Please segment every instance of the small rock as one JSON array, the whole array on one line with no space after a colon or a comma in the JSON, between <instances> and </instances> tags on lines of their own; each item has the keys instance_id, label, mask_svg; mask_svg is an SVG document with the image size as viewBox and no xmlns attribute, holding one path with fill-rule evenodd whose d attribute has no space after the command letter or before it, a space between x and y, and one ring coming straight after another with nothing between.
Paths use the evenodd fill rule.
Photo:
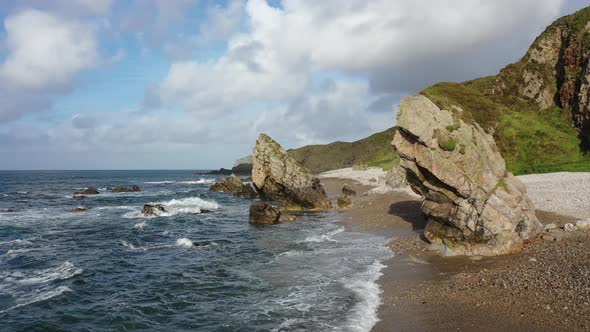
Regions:
<instances>
[{"instance_id":1,"label":"small rock","mask_svg":"<svg viewBox=\"0 0 590 332\"><path fill-rule=\"evenodd\" d=\"M576 226L574 224L570 223L566 223L563 228L564 228L564 231L571 232L576 230Z\"/></svg>"},{"instance_id":2,"label":"small rock","mask_svg":"<svg viewBox=\"0 0 590 332\"><path fill-rule=\"evenodd\" d=\"M163 212L167 212L164 205L160 204L156 204L152 205L151 204L147 204L143 206L142 213L145 215L158 215Z\"/></svg>"},{"instance_id":3,"label":"small rock","mask_svg":"<svg viewBox=\"0 0 590 332\"><path fill-rule=\"evenodd\" d=\"M298 218L294 215L285 214L281 214L279 220L281 222L291 222L296 220Z\"/></svg>"},{"instance_id":4,"label":"small rock","mask_svg":"<svg viewBox=\"0 0 590 332\"><path fill-rule=\"evenodd\" d=\"M249 222L252 224L275 224L280 222L281 213L279 209L265 202L257 202L252 204L249 211Z\"/></svg>"},{"instance_id":5,"label":"small rock","mask_svg":"<svg viewBox=\"0 0 590 332\"><path fill-rule=\"evenodd\" d=\"M139 192L140 190L140 188L136 185L131 186L133 187L123 187L125 186L111 188L111 192L117 193L132 192Z\"/></svg>"},{"instance_id":6,"label":"small rock","mask_svg":"<svg viewBox=\"0 0 590 332\"><path fill-rule=\"evenodd\" d=\"M98 190L96 188L92 187L87 187L89 188L80 191L74 192L73 195L76 196L95 195L99 194Z\"/></svg>"},{"instance_id":7,"label":"small rock","mask_svg":"<svg viewBox=\"0 0 590 332\"><path fill-rule=\"evenodd\" d=\"M90 208L82 207L76 207L71 209L68 211L70 212L76 213L88 211L89 209Z\"/></svg>"},{"instance_id":8,"label":"small rock","mask_svg":"<svg viewBox=\"0 0 590 332\"><path fill-rule=\"evenodd\" d=\"M580 220L576 222L576 230L581 231L586 231L590 230L590 220Z\"/></svg>"},{"instance_id":9,"label":"small rock","mask_svg":"<svg viewBox=\"0 0 590 332\"><path fill-rule=\"evenodd\" d=\"M537 262L537 259L535 258L531 258L530 257L529 262Z\"/></svg>"},{"instance_id":10,"label":"small rock","mask_svg":"<svg viewBox=\"0 0 590 332\"><path fill-rule=\"evenodd\" d=\"M547 223L544 227L545 230L547 231L551 230L556 229L558 228L556 224L552 223L548 224Z\"/></svg>"}]
</instances>

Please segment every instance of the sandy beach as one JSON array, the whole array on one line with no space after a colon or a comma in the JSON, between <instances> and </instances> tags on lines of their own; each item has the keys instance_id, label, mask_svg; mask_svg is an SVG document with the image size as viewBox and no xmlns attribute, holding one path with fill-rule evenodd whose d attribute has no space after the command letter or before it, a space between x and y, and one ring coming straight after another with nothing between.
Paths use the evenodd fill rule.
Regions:
<instances>
[{"instance_id":1,"label":"sandy beach","mask_svg":"<svg viewBox=\"0 0 590 332\"><path fill-rule=\"evenodd\" d=\"M590 323L590 233L555 230L547 231L526 246L522 253L497 257L462 257L444 258L429 250L428 245L421 236L425 222L420 213L420 198L405 191L380 192L372 189L380 186L380 172L358 176L352 170L322 175L322 181L330 197L336 197L344 183L352 186L358 193L351 207L344 212L350 222L365 229L391 238L390 246L396 256L388 261L379 282L383 291L378 323L372 331L452 330L467 331L476 329L485 331L502 330L551 331L558 330L589 330ZM537 216L544 225L554 223L558 227L590 217L590 207L587 202L590 173L555 173L519 177L527 186L530 196L537 208Z\"/></svg>"}]
</instances>

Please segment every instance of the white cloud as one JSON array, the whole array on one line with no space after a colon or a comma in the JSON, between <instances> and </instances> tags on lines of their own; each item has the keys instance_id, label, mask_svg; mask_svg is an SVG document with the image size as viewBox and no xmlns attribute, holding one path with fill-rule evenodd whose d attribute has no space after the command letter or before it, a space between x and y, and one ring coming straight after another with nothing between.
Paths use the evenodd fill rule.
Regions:
<instances>
[{"instance_id":1,"label":"white cloud","mask_svg":"<svg viewBox=\"0 0 590 332\"><path fill-rule=\"evenodd\" d=\"M38 10L26 10L6 19L4 23L6 34L6 44L8 51L8 55L4 63L0 67L0 78L23 88L43 88L53 85L66 85L80 71L97 65L99 58L95 33L92 28L76 21L63 19Z\"/></svg>"}]
</instances>

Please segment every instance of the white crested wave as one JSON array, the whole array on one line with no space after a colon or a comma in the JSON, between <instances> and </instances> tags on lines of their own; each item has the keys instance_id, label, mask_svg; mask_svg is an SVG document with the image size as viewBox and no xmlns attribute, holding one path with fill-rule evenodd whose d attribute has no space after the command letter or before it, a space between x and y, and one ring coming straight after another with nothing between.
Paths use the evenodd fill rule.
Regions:
<instances>
[{"instance_id":1,"label":"white crested wave","mask_svg":"<svg viewBox=\"0 0 590 332\"><path fill-rule=\"evenodd\" d=\"M15 240L5 241L0 241L0 245L8 245L25 246L32 246L33 244L32 242L28 240L16 239Z\"/></svg>"},{"instance_id":2,"label":"white crested wave","mask_svg":"<svg viewBox=\"0 0 590 332\"><path fill-rule=\"evenodd\" d=\"M12 297L17 305L0 312L5 312L15 308L46 300L72 290L65 286L55 286L54 283L61 280L66 280L82 273L82 269L78 268L68 261L59 266L46 269L26 271L16 271L0 272L0 291Z\"/></svg>"},{"instance_id":3,"label":"white crested wave","mask_svg":"<svg viewBox=\"0 0 590 332\"><path fill-rule=\"evenodd\" d=\"M359 300L355 305L353 310L344 325L347 331L368 331L379 321L378 316L378 308L381 303L381 296L382 291L377 283L377 281L382 274L381 271L385 266L380 261L376 260L366 271L357 275L353 278L349 280L345 280L343 283L345 287L353 291Z\"/></svg>"},{"instance_id":4,"label":"white crested wave","mask_svg":"<svg viewBox=\"0 0 590 332\"><path fill-rule=\"evenodd\" d=\"M145 182L143 183L150 184L211 184L215 182L215 179L208 179L200 178L202 179L194 180L174 181L151 181Z\"/></svg>"},{"instance_id":5,"label":"white crested wave","mask_svg":"<svg viewBox=\"0 0 590 332\"><path fill-rule=\"evenodd\" d=\"M166 212L159 211L155 211L155 215L151 215L147 216L140 211L133 211L123 215L124 218L143 218L166 217L173 216L179 214L199 214L203 212L203 210L215 210L219 208L218 202L204 200L198 197L188 197L190 198L177 199L173 199L169 201L150 203L151 204L159 204L164 205Z\"/></svg>"},{"instance_id":6,"label":"white crested wave","mask_svg":"<svg viewBox=\"0 0 590 332\"><path fill-rule=\"evenodd\" d=\"M194 245L192 241L190 239L186 238L180 238L176 241L176 245L179 247L184 248L192 248Z\"/></svg>"},{"instance_id":7,"label":"white crested wave","mask_svg":"<svg viewBox=\"0 0 590 332\"><path fill-rule=\"evenodd\" d=\"M331 231L324 234L315 235L311 235L305 238L305 240L301 241L300 242L316 243L329 241L327 242L338 242L337 240L333 239L333 235L334 236L345 231L345 227L341 227L339 228Z\"/></svg>"},{"instance_id":8,"label":"white crested wave","mask_svg":"<svg viewBox=\"0 0 590 332\"><path fill-rule=\"evenodd\" d=\"M139 222L141 223L136 223L133 227L133 228L141 231L145 228L146 224L145 222Z\"/></svg>"}]
</instances>

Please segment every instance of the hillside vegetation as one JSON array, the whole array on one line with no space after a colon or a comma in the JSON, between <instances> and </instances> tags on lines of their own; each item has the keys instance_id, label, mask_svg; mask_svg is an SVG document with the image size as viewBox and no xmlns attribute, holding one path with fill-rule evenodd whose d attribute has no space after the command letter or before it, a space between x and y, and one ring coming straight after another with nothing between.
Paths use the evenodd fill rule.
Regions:
<instances>
[{"instance_id":1,"label":"hillside vegetation","mask_svg":"<svg viewBox=\"0 0 590 332\"><path fill-rule=\"evenodd\" d=\"M336 142L324 145L310 145L288 151L289 154L308 168L315 173L319 173L331 170L349 167L359 164L365 164L368 166L379 167L389 171L395 162L399 161L399 158L392 148L391 143L393 138L394 128L391 128L354 142Z\"/></svg>"}]
</instances>

